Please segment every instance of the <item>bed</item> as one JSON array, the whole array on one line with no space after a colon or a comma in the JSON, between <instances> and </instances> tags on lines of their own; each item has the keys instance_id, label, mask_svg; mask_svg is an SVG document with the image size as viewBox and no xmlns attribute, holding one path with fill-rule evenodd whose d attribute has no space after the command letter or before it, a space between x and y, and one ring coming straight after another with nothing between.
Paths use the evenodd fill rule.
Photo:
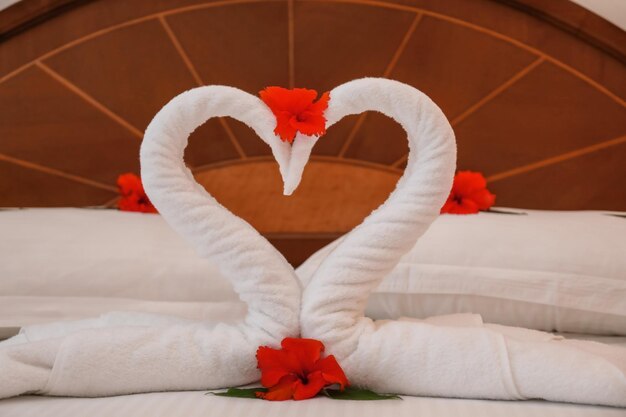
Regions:
<instances>
[{"instance_id":1,"label":"bed","mask_svg":"<svg viewBox=\"0 0 626 417\"><path fill-rule=\"evenodd\" d=\"M177 93L202 84L227 84L255 93L268 85L303 86L325 91L355 77L386 76L416 86L439 103L455 130L459 146L459 168L484 172L500 206L529 210L600 210L620 221L626 210L626 187L618 186L626 174L626 33L569 1L499 0L447 1L405 0L243 0L221 1L184 0L144 1L81 0L23 1L0 13L0 207L90 207L92 212L113 211L118 199L115 181L120 173L139 171L137 154L144 129L156 111ZM408 150L403 130L386 118L370 113L346 118L331 129L316 148L297 194L288 198L281 195L280 177L270 153L245 125L228 118L212 120L193 133L185 158L198 181L229 209L261 231L295 267L351 229L388 196L403 171ZM506 402L415 397L380 403L336 402L326 399L275 405L241 399L225 399L194 391L85 399L26 396L0 401L0 415L171 415L310 414L342 412L347 415L382 413L445 415L624 415L623 409L541 402ZM20 326L58 319L75 319L116 309L179 314L188 318L218 319L241 311L220 306L220 300L176 300L128 295L103 294L100 287L92 292L42 298L30 292L5 300L0 339L14 334ZM604 341L626 346L623 336L579 335ZM8 312L20 308L20 323L14 324ZM66 213L73 220L83 215ZM186 301L182 314L179 301Z\"/></svg>"}]
</instances>

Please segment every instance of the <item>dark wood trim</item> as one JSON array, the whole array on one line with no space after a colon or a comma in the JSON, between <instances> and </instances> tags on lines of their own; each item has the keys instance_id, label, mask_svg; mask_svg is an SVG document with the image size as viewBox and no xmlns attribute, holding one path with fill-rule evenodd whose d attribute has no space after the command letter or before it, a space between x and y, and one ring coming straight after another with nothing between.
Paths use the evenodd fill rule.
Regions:
<instances>
[{"instance_id":1,"label":"dark wood trim","mask_svg":"<svg viewBox=\"0 0 626 417\"><path fill-rule=\"evenodd\" d=\"M540 19L578 38L610 55L626 65L626 32L612 23L581 6L569 0L490 0L504 4Z\"/></svg>"},{"instance_id":2,"label":"dark wood trim","mask_svg":"<svg viewBox=\"0 0 626 417\"><path fill-rule=\"evenodd\" d=\"M10 38L50 19L89 2L94 0L22 0L1 11L0 12L0 43Z\"/></svg>"},{"instance_id":3,"label":"dark wood trim","mask_svg":"<svg viewBox=\"0 0 626 417\"><path fill-rule=\"evenodd\" d=\"M592 12L568 0L489 0L501 3L533 16L577 37L608 54L626 65L626 32ZM0 43L32 27L42 23L61 14L95 0L23 0L0 12Z\"/></svg>"}]
</instances>

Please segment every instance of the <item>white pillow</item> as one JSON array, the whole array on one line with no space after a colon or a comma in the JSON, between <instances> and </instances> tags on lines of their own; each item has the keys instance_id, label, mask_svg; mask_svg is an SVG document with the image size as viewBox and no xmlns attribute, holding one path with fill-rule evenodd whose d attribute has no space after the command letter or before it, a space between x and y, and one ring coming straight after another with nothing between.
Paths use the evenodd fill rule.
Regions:
<instances>
[{"instance_id":1,"label":"white pillow","mask_svg":"<svg viewBox=\"0 0 626 417\"><path fill-rule=\"evenodd\" d=\"M384 280L368 301L366 313L373 318L395 318L403 316L422 318L436 315L469 312L481 314L486 322L551 331L626 335L626 219L623 213L538 211L509 209L510 214L485 212L474 215L441 215L416 245ZM297 272L305 286L321 263L339 242L338 240L321 249L298 268Z\"/></svg>"},{"instance_id":2,"label":"white pillow","mask_svg":"<svg viewBox=\"0 0 626 417\"><path fill-rule=\"evenodd\" d=\"M0 326L17 326L68 318L74 319L99 314L117 306L125 310L174 313L179 305L184 316L202 314L197 306L181 305L180 302L239 302L238 298L231 285L210 262L199 257L191 247L169 227L159 215L104 210L63 208L57 209L0 210Z\"/></svg>"}]
</instances>

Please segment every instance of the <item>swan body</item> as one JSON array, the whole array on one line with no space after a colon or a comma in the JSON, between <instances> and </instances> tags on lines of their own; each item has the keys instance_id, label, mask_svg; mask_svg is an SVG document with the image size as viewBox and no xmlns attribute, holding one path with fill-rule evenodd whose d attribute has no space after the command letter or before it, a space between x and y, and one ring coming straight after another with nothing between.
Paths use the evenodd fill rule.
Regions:
<instances>
[{"instance_id":1,"label":"swan body","mask_svg":"<svg viewBox=\"0 0 626 417\"><path fill-rule=\"evenodd\" d=\"M368 296L414 244L437 216L450 191L455 167L456 149L453 131L440 109L424 94L410 86L386 79L362 79L346 83L332 90L326 115L329 126L347 115L370 110L378 111L396 120L407 132L410 152L406 170L386 202L376 209L337 246L320 265L305 288L302 299L301 330L303 337L318 339L335 355L353 384L384 392L414 395L500 399L544 398L549 400L619 406L626 406L626 349L589 342L566 340L548 333L472 322L443 325L409 320L374 321L363 315Z\"/></svg>"}]
</instances>

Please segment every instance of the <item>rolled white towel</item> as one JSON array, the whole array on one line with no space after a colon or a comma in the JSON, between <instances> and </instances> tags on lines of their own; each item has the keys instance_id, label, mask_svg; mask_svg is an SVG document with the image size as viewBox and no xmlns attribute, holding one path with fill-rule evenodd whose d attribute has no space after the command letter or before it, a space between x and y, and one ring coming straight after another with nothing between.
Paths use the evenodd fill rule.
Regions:
<instances>
[{"instance_id":1,"label":"rolled white towel","mask_svg":"<svg viewBox=\"0 0 626 417\"><path fill-rule=\"evenodd\" d=\"M288 171L290 147L274 135L275 118L269 109L256 97L231 87L209 86L188 91L176 97L157 114L147 129L141 149L142 177L147 194L167 222L190 242L200 254L218 265L249 309L246 317L234 324L178 323L136 315L126 316L119 320L113 317L40 330L41 340L28 342L23 334L16 339L0 345L0 398L29 393L81 396L101 396L153 391L214 389L251 383L259 379L255 355L259 345L279 346L284 337L296 337L299 332L300 286L293 269L279 252L250 225L224 208L197 183L183 161L183 152L191 132L211 117L231 116L251 126L272 149L284 178Z\"/></svg>"},{"instance_id":2,"label":"rolled white towel","mask_svg":"<svg viewBox=\"0 0 626 417\"><path fill-rule=\"evenodd\" d=\"M376 322L364 316L364 308L369 295L436 218L450 190L455 167L456 148L453 131L443 113L427 96L410 86L384 79L361 79L344 84L332 90L326 115L329 126L345 116L371 110L379 111L399 122L408 134L410 153L406 170L389 198L338 244L313 275L303 294L301 320L302 337L319 339L325 344L328 352L335 355L353 384L368 387L379 391L411 395L504 399L542 398L547 400L619 406L626 406L626 349L589 342L564 340L548 333L477 323L456 326L445 323L414 322L409 320Z\"/></svg>"}]
</instances>

